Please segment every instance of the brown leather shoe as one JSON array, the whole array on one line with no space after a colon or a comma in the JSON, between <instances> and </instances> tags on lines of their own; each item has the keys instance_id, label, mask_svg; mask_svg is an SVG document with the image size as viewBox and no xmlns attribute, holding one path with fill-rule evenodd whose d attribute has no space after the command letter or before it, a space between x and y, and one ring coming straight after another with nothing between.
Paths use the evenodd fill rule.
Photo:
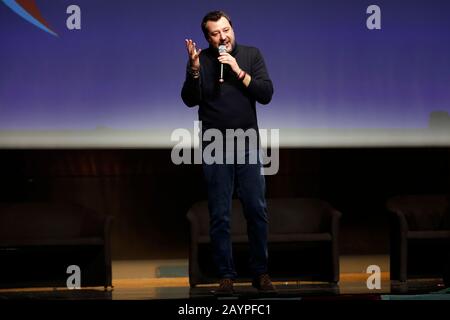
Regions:
<instances>
[{"instance_id":1,"label":"brown leather shoe","mask_svg":"<svg viewBox=\"0 0 450 320\"><path fill-rule=\"evenodd\" d=\"M227 278L222 278L219 283L219 287L214 293L217 295L232 295L234 292L234 283L233 279Z\"/></svg>"},{"instance_id":2,"label":"brown leather shoe","mask_svg":"<svg viewBox=\"0 0 450 320\"><path fill-rule=\"evenodd\" d=\"M253 280L252 285L254 287L261 293L275 293L277 292L274 286L273 285L269 275L267 274L262 274Z\"/></svg>"}]
</instances>

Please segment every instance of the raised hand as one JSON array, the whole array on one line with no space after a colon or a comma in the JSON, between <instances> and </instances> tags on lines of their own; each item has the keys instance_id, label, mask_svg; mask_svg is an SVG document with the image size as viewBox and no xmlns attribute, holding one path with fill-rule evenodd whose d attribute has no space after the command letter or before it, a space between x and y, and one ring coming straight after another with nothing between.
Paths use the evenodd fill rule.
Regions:
<instances>
[{"instance_id":1,"label":"raised hand","mask_svg":"<svg viewBox=\"0 0 450 320\"><path fill-rule=\"evenodd\" d=\"M190 67L194 70L199 70L200 68L200 61L199 56L201 52L202 49L197 49L196 44L192 39L185 39L185 44L188 52Z\"/></svg>"}]
</instances>

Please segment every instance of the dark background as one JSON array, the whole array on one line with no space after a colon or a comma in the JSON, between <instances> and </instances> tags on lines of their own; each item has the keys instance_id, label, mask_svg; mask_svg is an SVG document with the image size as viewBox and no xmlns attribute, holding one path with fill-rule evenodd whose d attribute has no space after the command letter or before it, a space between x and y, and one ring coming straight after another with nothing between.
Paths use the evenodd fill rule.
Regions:
<instances>
[{"instance_id":1,"label":"dark background","mask_svg":"<svg viewBox=\"0 0 450 320\"><path fill-rule=\"evenodd\" d=\"M186 215L188 209L195 201L207 199L200 165L173 165L170 159L171 149L101 149L41 150L0 150L0 202L57 201L77 203L100 212L113 215L115 219L112 235L112 259L155 259L188 258L189 231ZM389 252L388 223L385 202L391 195L406 194L441 193L450 191L450 148L318 148L310 149L280 149L280 170L276 176L267 176L267 198L288 197L318 197L328 201L342 213L340 240L340 254L381 254Z\"/></svg>"}]
</instances>

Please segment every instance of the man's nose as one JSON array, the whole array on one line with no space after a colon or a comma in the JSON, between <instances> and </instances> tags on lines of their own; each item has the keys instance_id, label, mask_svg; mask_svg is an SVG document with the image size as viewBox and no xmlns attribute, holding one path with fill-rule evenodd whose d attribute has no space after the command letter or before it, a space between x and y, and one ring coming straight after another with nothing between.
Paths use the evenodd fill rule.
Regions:
<instances>
[{"instance_id":1,"label":"man's nose","mask_svg":"<svg viewBox=\"0 0 450 320\"><path fill-rule=\"evenodd\" d=\"M220 39L222 40L226 40L226 38L225 33L221 32L220 35Z\"/></svg>"}]
</instances>

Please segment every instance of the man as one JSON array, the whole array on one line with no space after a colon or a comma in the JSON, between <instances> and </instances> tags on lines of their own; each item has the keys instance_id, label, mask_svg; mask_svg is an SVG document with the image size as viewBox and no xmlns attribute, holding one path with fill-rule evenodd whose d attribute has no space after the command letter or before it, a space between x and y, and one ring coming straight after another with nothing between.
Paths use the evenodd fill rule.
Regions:
<instances>
[{"instance_id":1,"label":"man","mask_svg":"<svg viewBox=\"0 0 450 320\"><path fill-rule=\"evenodd\" d=\"M236 44L231 18L223 11L214 11L207 14L202 20L202 30L210 48L202 51L190 38L185 40L189 58L186 77L182 90L182 99L188 107L199 106L199 119L202 123L202 130L215 129L225 133L227 129L258 130L256 112L256 102L267 104L272 100L273 88L263 58L258 49ZM214 258L220 278L218 294L233 294L233 285L236 274L233 262L230 234L230 210L235 183L237 194L242 203L247 224L250 249L250 264L254 277L252 284L261 292L275 292L274 287L268 275L267 264L267 240L268 226L265 196L265 181L261 171L261 164L259 157L256 163L240 162L229 164L229 162L208 164L203 163L203 169L208 191L208 204L210 216L210 235ZM247 161L252 152L259 152L259 138L256 146L246 145L243 151ZM225 158L230 158L228 153Z\"/></svg>"}]
</instances>

